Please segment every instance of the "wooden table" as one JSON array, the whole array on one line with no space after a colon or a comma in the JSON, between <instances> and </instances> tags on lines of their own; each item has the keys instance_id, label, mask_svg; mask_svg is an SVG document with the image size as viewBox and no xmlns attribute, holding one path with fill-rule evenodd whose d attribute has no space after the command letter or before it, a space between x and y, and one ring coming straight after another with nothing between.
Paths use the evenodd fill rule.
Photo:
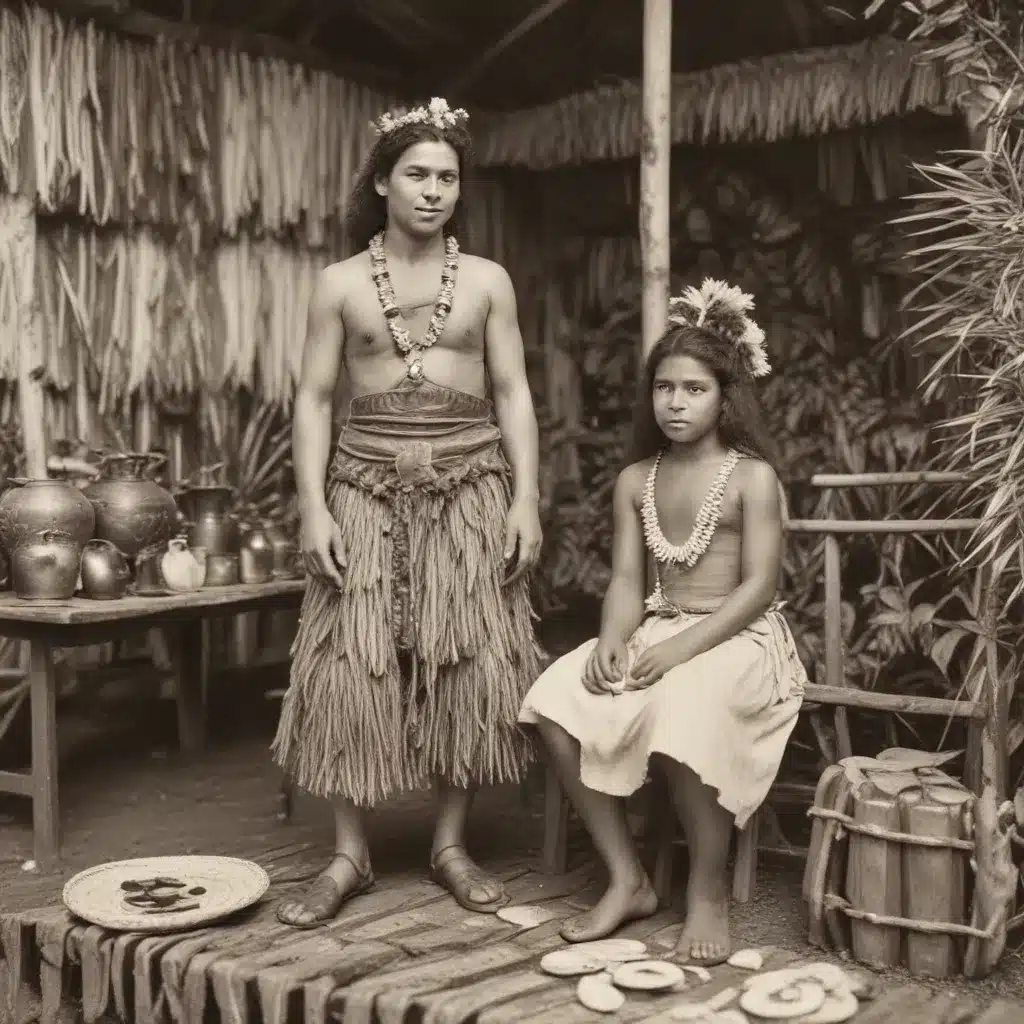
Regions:
<instances>
[{"instance_id":1,"label":"wooden table","mask_svg":"<svg viewBox=\"0 0 1024 1024\"><path fill-rule=\"evenodd\" d=\"M264 584L215 587L185 594L151 597L133 596L107 602L76 598L66 601L24 601L8 593L0 595L0 635L28 641L30 649L29 674L32 743L31 770L28 774L0 771L0 792L31 797L33 804L34 853L37 861L50 861L59 853L59 818L57 784L56 698L53 667L53 649L96 644L123 638L126 633L155 628L176 629L178 643L168 645L175 654L176 691L180 746L185 753L196 753L204 747L206 736L206 690L209 667L201 626L205 619L248 611L293 607L300 602L305 586L304 580L286 580Z\"/></svg>"}]
</instances>

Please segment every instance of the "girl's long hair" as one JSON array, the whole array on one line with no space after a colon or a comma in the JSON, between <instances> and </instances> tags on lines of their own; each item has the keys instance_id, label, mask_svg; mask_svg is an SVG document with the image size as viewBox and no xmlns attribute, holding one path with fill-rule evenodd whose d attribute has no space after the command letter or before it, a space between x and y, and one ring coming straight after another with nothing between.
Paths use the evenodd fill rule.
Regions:
<instances>
[{"instance_id":1,"label":"girl's long hair","mask_svg":"<svg viewBox=\"0 0 1024 1024\"><path fill-rule=\"evenodd\" d=\"M463 204L472 155L471 137L463 124L443 129L428 123L409 123L379 137L362 169L351 194L346 220L348 238L358 251L367 248L372 237L385 228L387 216L387 200L375 190L375 181L387 179L406 150L419 143L429 141L447 143L458 156L460 177L460 196L452 216L443 228L446 235L459 235L464 225Z\"/></svg>"},{"instance_id":2,"label":"girl's long hair","mask_svg":"<svg viewBox=\"0 0 1024 1024\"><path fill-rule=\"evenodd\" d=\"M722 443L746 455L760 459L775 467L774 447L763 425L759 407L752 390L751 381L735 345L703 327L681 326L671 328L656 342L645 363L635 414L632 461L640 461L655 456L668 442L654 416L653 397L653 384L662 360L672 356L689 356L699 361L714 374L721 391L721 407L717 430Z\"/></svg>"}]
</instances>

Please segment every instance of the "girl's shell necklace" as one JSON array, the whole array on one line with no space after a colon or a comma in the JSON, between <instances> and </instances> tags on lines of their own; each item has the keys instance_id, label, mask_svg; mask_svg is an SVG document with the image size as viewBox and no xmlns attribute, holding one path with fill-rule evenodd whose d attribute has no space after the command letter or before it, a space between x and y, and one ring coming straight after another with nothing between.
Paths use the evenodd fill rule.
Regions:
<instances>
[{"instance_id":1,"label":"girl's shell necklace","mask_svg":"<svg viewBox=\"0 0 1024 1024\"><path fill-rule=\"evenodd\" d=\"M392 284L383 243L383 232L379 232L370 240L369 249L371 264L371 273L389 330L396 345L403 355L407 366L407 376L414 382L419 382L423 376L422 351L434 345L443 331L451 308L457 277L459 258L459 247L455 238L449 235L445 240L445 258L440 288L429 324L421 342L414 342L408 330L400 321L400 311Z\"/></svg>"},{"instance_id":2,"label":"girl's shell necklace","mask_svg":"<svg viewBox=\"0 0 1024 1024\"><path fill-rule=\"evenodd\" d=\"M737 451L730 449L698 511L691 534L683 545L674 545L667 540L660 526L655 499L655 487L658 470L665 452L664 448L655 459L645 483L641 512L646 544L656 563L673 563L690 570L706 551L716 531L721 516L723 497L730 476L741 456ZM662 591L660 573L658 571L655 590L647 602L649 610L661 609L666 603Z\"/></svg>"}]
</instances>

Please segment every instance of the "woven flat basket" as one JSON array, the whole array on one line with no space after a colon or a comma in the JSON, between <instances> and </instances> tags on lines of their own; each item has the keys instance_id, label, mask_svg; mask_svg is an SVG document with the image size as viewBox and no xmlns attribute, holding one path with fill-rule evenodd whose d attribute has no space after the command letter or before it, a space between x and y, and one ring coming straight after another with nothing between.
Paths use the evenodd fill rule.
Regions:
<instances>
[{"instance_id":1,"label":"woven flat basket","mask_svg":"<svg viewBox=\"0 0 1024 1024\"><path fill-rule=\"evenodd\" d=\"M224 918L257 903L269 889L270 881L265 869L252 862L224 856L164 856L111 862L92 867L76 875L63 887L62 899L70 913L90 923L114 931L145 932L172 932L196 928ZM181 892L181 901L190 909L160 908L139 908L125 901L136 892L138 883L155 879L169 880L182 884L180 889L160 889Z\"/></svg>"}]
</instances>

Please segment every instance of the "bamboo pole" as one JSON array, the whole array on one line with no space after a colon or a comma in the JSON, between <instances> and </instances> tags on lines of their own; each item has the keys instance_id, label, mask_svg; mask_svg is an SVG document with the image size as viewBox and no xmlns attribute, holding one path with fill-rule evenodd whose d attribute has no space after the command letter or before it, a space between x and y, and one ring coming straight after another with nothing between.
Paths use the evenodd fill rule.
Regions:
<instances>
[{"instance_id":1,"label":"bamboo pole","mask_svg":"<svg viewBox=\"0 0 1024 1024\"><path fill-rule=\"evenodd\" d=\"M644 0L643 28L642 143L640 162L640 230L642 277L642 353L645 360L662 332L667 318L670 258L670 197L672 0Z\"/></svg>"},{"instance_id":2,"label":"bamboo pole","mask_svg":"<svg viewBox=\"0 0 1024 1024\"><path fill-rule=\"evenodd\" d=\"M17 291L18 335L17 394L28 478L47 478L47 436L43 378L45 367L44 363L40 309L35 293L35 275L37 224L31 200L22 196L0 197L0 250L9 253L14 286Z\"/></svg>"}]
</instances>

